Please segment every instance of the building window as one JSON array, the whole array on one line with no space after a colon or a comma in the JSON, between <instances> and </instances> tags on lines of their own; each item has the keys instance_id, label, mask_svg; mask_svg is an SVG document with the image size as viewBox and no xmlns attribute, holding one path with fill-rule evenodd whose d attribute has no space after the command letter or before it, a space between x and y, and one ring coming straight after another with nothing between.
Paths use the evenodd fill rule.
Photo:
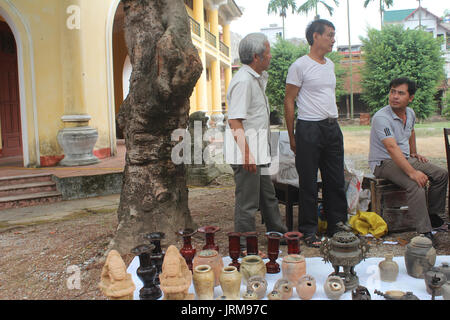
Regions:
<instances>
[{"instance_id":1,"label":"building window","mask_svg":"<svg viewBox=\"0 0 450 320\"><path fill-rule=\"evenodd\" d=\"M184 0L184 2L187 6L193 10L193 0Z\"/></svg>"}]
</instances>

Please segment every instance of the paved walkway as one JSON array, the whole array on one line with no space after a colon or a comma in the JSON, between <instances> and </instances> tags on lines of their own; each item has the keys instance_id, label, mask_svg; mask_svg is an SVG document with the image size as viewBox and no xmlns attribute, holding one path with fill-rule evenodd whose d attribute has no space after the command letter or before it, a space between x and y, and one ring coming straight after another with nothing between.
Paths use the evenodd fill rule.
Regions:
<instances>
[{"instance_id":1,"label":"paved walkway","mask_svg":"<svg viewBox=\"0 0 450 320\"><path fill-rule=\"evenodd\" d=\"M53 221L63 219L82 212L105 210L112 211L117 209L120 199L120 194L64 201L41 205L19 208L0 210L0 230L4 230L19 225L26 225L46 221ZM60 166L40 168L24 168L17 165L10 165L5 161L6 165L0 166L0 177L30 175L46 173L53 174L58 177L63 177L93 175L115 172L122 172L125 164L125 158L126 148L124 144L117 144L117 155L103 159L97 164L89 166L69 167Z\"/></svg>"},{"instance_id":2,"label":"paved walkway","mask_svg":"<svg viewBox=\"0 0 450 320\"><path fill-rule=\"evenodd\" d=\"M3 166L0 165L0 177L14 176L29 175L47 173L53 174L58 177L65 177L87 175L93 175L111 172L122 172L125 164L125 158L126 148L123 143L117 143L117 155L107 158L101 159L100 162L94 165L71 167L57 166L53 167L31 168L26 168L18 166L12 166L7 163Z\"/></svg>"}]
</instances>

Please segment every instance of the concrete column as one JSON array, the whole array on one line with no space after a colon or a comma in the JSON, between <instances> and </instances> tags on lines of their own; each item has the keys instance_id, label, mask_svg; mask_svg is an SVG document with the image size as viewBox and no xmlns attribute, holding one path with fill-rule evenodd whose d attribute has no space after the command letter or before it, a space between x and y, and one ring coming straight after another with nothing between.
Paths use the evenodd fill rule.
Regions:
<instances>
[{"instance_id":1,"label":"concrete column","mask_svg":"<svg viewBox=\"0 0 450 320\"><path fill-rule=\"evenodd\" d=\"M216 60L212 61L211 65L212 87L212 113L222 112L221 103L221 87L220 66L220 61L216 59Z\"/></svg>"},{"instance_id":2,"label":"concrete column","mask_svg":"<svg viewBox=\"0 0 450 320\"><path fill-rule=\"evenodd\" d=\"M229 23L225 23L222 27L223 27L223 40L224 44L230 47L231 40L230 39L230 25Z\"/></svg>"},{"instance_id":3,"label":"concrete column","mask_svg":"<svg viewBox=\"0 0 450 320\"><path fill-rule=\"evenodd\" d=\"M57 135L58 142L63 149L65 157L61 160L60 165L67 166L71 166L88 165L98 163L99 159L93 155L93 149L98 138L98 131L88 126L91 116L87 114L87 109L85 97L85 74L83 66L83 53L82 49L83 43L83 13L82 0L63 0L61 4L65 13L70 7L79 13L81 21L80 26L71 29L66 23L66 19L67 15L61 15L64 19L63 24L64 28L61 28L61 56L64 104L64 114L61 119L64 125L64 129L60 130Z\"/></svg>"},{"instance_id":4,"label":"concrete column","mask_svg":"<svg viewBox=\"0 0 450 320\"><path fill-rule=\"evenodd\" d=\"M232 68L230 67L226 67L224 71L225 81L225 96L228 91L228 89L230 82L232 78ZM225 100L226 104L226 110L228 110L228 102L226 101Z\"/></svg>"},{"instance_id":5,"label":"concrete column","mask_svg":"<svg viewBox=\"0 0 450 320\"><path fill-rule=\"evenodd\" d=\"M205 53L206 52L203 51L199 52L203 67L203 70L201 75L197 82L196 86L197 88L196 96L197 106L196 111L202 111L207 112L208 110L207 99L207 89L206 68L206 58Z\"/></svg>"},{"instance_id":6,"label":"concrete column","mask_svg":"<svg viewBox=\"0 0 450 320\"><path fill-rule=\"evenodd\" d=\"M210 32L214 35L216 36L216 48L218 48L219 38L219 30L218 25L219 27L218 18L218 6L213 6L211 10L209 12Z\"/></svg>"},{"instance_id":7,"label":"concrete column","mask_svg":"<svg viewBox=\"0 0 450 320\"><path fill-rule=\"evenodd\" d=\"M200 25L201 38L204 38L204 7L203 0L194 0L193 5L194 6L193 11L193 17Z\"/></svg>"}]
</instances>

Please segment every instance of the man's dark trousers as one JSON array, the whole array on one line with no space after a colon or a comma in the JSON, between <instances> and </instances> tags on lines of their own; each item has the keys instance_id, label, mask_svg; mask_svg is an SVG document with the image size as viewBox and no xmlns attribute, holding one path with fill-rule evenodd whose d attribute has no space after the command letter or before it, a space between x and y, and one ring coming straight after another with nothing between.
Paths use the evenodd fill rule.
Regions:
<instances>
[{"instance_id":1,"label":"man's dark trousers","mask_svg":"<svg viewBox=\"0 0 450 320\"><path fill-rule=\"evenodd\" d=\"M317 178L318 170L320 168L322 184L322 192L324 211L327 217L327 234L330 238L336 231L336 223L347 221L347 203L345 190L344 167L344 158L343 135L336 119L329 118L321 121L307 121L298 119L296 125L295 139L296 141L296 167L299 177L299 231L306 235L316 234L318 226L318 216L317 212L318 200L318 189Z\"/></svg>"}]
</instances>

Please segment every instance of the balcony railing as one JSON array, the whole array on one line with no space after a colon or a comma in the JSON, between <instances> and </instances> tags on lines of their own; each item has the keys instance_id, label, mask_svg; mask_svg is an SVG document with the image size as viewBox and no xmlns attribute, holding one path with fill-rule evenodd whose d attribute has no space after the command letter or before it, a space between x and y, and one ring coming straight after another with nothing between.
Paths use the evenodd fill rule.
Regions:
<instances>
[{"instance_id":1,"label":"balcony railing","mask_svg":"<svg viewBox=\"0 0 450 320\"><path fill-rule=\"evenodd\" d=\"M221 40L219 44L220 48L220 52L221 52L228 57L229 55L229 47L226 45L225 45Z\"/></svg>"},{"instance_id":2,"label":"balcony railing","mask_svg":"<svg viewBox=\"0 0 450 320\"><path fill-rule=\"evenodd\" d=\"M216 47L216 36L211 33L211 32L206 29L205 30L205 36L206 42L215 47Z\"/></svg>"},{"instance_id":3,"label":"balcony railing","mask_svg":"<svg viewBox=\"0 0 450 320\"><path fill-rule=\"evenodd\" d=\"M200 29L200 25L196 20L191 17L188 18L190 18L191 32L195 34L200 37L201 35Z\"/></svg>"}]
</instances>

